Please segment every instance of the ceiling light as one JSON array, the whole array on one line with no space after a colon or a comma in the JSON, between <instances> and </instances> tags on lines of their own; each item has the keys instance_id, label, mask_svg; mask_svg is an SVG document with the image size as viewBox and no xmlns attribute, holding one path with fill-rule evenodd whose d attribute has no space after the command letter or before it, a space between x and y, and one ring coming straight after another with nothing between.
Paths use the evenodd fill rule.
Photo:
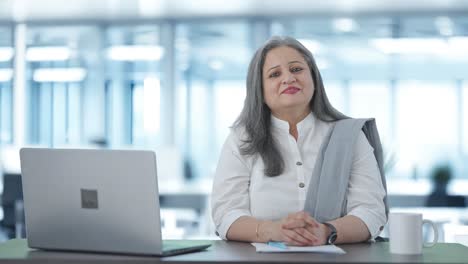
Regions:
<instances>
[{"instance_id":1,"label":"ceiling light","mask_svg":"<svg viewBox=\"0 0 468 264\"><path fill-rule=\"evenodd\" d=\"M319 42L314 40L308 39L298 39L298 41L308 49L311 53L315 55L320 49L321 51L321 46Z\"/></svg>"},{"instance_id":2,"label":"ceiling light","mask_svg":"<svg viewBox=\"0 0 468 264\"><path fill-rule=\"evenodd\" d=\"M14 51L12 47L0 47L0 62L6 62L11 60L13 56L14 52Z\"/></svg>"},{"instance_id":3,"label":"ceiling light","mask_svg":"<svg viewBox=\"0 0 468 264\"><path fill-rule=\"evenodd\" d=\"M338 19L334 19L333 22L333 27L336 31L341 32L353 32L357 30L358 29L358 25L355 21L355 20L348 18L340 18Z\"/></svg>"},{"instance_id":4,"label":"ceiling light","mask_svg":"<svg viewBox=\"0 0 468 264\"><path fill-rule=\"evenodd\" d=\"M121 45L119 46L111 46L107 51L107 56L110 60L123 61L157 61L161 59L164 53L163 47L156 45Z\"/></svg>"},{"instance_id":5,"label":"ceiling light","mask_svg":"<svg viewBox=\"0 0 468 264\"><path fill-rule=\"evenodd\" d=\"M83 80L86 76L86 70L83 68L41 68L35 70L33 74L33 80L36 82L79 82Z\"/></svg>"},{"instance_id":6,"label":"ceiling light","mask_svg":"<svg viewBox=\"0 0 468 264\"><path fill-rule=\"evenodd\" d=\"M427 54L442 53L446 52L448 48L447 43L443 39L429 38L381 38L369 40L372 45L379 50L384 53L389 54L404 54L408 53L419 54Z\"/></svg>"},{"instance_id":7,"label":"ceiling light","mask_svg":"<svg viewBox=\"0 0 468 264\"><path fill-rule=\"evenodd\" d=\"M29 61L63 61L68 60L71 56L71 51L68 47L56 46L45 46L41 47L31 47L27 48L26 53L26 60Z\"/></svg>"}]
</instances>

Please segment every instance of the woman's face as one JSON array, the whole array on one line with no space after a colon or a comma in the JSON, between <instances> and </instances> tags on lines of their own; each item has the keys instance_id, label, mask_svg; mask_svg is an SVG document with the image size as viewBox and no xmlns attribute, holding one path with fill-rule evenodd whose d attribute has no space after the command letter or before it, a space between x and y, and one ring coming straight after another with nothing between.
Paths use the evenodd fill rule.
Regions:
<instances>
[{"instance_id":1,"label":"woman's face","mask_svg":"<svg viewBox=\"0 0 468 264\"><path fill-rule=\"evenodd\" d=\"M291 113L299 115L310 112L309 104L314 92L314 85L309 66L301 54L293 48L282 46L273 49L268 52L266 56L263 68L263 92L266 103L274 114L280 115L287 113Z\"/></svg>"}]
</instances>

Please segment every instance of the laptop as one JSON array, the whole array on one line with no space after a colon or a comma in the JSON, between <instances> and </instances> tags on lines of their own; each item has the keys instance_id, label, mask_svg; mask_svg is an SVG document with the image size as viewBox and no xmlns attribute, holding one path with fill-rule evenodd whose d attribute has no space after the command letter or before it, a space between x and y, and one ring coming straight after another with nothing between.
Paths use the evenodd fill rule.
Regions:
<instances>
[{"instance_id":1,"label":"laptop","mask_svg":"<svg viewBox=\"0 0 468 264\"><path fill-rule=\"evenodd\" d=\"M27 241L30 248L54 250L101 252L166 256L206 249L211 245L209 241L185 240L175 240L163 241L162 237L156 161L156 155L153 151L130 150L63 149L32 148L21 148L20 154Z\"/></svg>"}]
</instances>

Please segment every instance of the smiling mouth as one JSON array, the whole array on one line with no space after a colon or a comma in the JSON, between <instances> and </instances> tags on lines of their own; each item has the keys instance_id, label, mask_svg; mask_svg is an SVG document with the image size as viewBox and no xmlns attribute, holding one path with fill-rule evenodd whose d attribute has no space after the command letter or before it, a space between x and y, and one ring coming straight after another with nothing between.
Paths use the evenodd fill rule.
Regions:
<instances>
[{"instance_id":1,"label":"smiling mouth","mask_svg":"<svg viewBox=\"0 0 468 264\"><path fill-rule=\"evenodd\" d=\"M283 91L282 94L294 94L298 92L299 90L300 92L300 89L296 87L289 87Z\"/></svg>"}]
</instances>

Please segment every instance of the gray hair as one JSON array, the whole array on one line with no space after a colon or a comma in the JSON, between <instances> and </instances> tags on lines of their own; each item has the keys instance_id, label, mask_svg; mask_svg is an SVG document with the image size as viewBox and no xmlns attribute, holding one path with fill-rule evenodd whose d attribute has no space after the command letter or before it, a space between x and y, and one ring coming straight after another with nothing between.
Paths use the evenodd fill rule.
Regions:
<instances>
[{"instance_id":1,"label":"gray hair","mask_svg":"<svg viewBox=\"0 0 468 264\"><path fill-rule=\"evenodd\" d=\"M312 111L318 119L328 122L349 118L337 110L330 103L325 92L321 76L311 52L295 39L290 37L281 37L275 36L270 38L267 42L256 51L249 65L246 83L246 97L243 108L240 115L233 125L235 127L244 127L247 135L247 138L241 148L242 155L252 155L259 154L263 160L265 166L264 173L268 176L277 176L283 173L284 169L284 161L279 151L277 144L274 140L270 130L271 118L271 111L264 101L263 88L263 68L266 56L268 52L277 47L286 46L293 48L301 54L309 66L313 80L315 88L314 94L310 102L310 107Z\"/></svg>"}]
</instances>

